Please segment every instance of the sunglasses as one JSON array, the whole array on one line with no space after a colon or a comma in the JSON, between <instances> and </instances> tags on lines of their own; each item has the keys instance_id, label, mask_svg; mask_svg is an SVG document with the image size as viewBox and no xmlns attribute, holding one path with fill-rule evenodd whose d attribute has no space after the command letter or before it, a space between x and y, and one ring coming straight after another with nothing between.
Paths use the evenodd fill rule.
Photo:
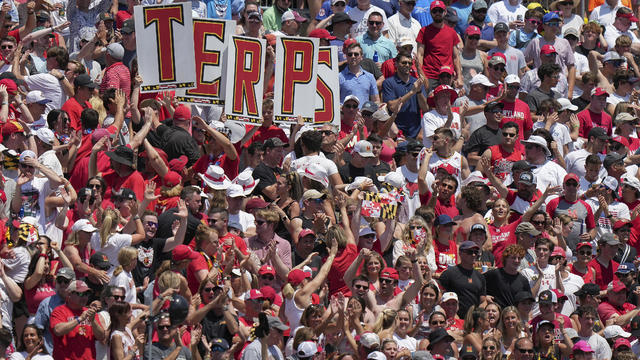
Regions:
<instances>
[{"instance_id":1,"label":"sunglasses","mask_svg":"<svg viewBox=\"0 0 640 360\"><path fill-rule=\"evenodd\" d=\"M354 285L354 288L360 290L365 290L369 287L365 285Z\"/></svg>"},{"instance_id":2,"label":"sunglasses","mask_svg":"<svg viewBox=\"0 0 640 360\"><path fill-rule=\"evenodd\" d=\"M171 325L159 325L156 327L160 330L169 330L171 327Z\"/></svg>"},{"instance_id":3,"label":"sunglasses","mask_svg":"<svg viewBox=\"0 0 640 360\"><path fill-rule=\"evenodd\" d=\"M374 26L379 26L383 24L383 22L381 21L368 21L368 24Z\"/></svg>"},{"instance_id":4,"label":"sunglasses","mask_svg":"<svg viewBox=\"0 0 640 360\"><path fill-rule=\"evenodd\" d=\"M554 27L558 27L560 26L560 22L550 22L546 24L546 25Z\"/></svg>"},{"instance_id":5,"label":"sunglasses","mask_svg":"<svg viewBox=\"0 0 640 360\"><path fill-rule=\"evenodd\" d=\"M565 185L569 187L577 187L578 185L578 183L572 181L570 182L566 182Z\"/></svg>"},{"instance_id":6,"label":"sunglasses","mask_svg":"<svg viewBox=\"0 0 640 360\"><path fill-rule=\"evenodd\" d=\"M424 227L417 225L419 226L409 226L409 229L412 230L421 229Z\"/></svg>"},{"instance_id":7,"label":"sunglasses","mask_svg":"<svg viewBox=\"0 0 640 360\"><path fill-rule=\"evenodd\" d=\"M265 280L274 280L275 277L272 275L262 275L261 278Z\"/></svg>"},{"instance_id":8,"label":"sunglasses","mask_svg":"<svg viewBox=\"0 0 640 360\"><path fill-rule=\"evenodd\" d=\"M520 85L519 84L517 85L507 85L507 88L510 89L519 89Z\"/></svg>"},{"instance_id":9,"label":"sunglasses","mask_svg":"<svg viewBox=\"0 0 640 360\"><path fill-rule=\"evenodd\" d=\"M532 221L530 222L534 225L541 225L541 226L546 224L546 221Z\"/></svg>"},{"instance_id":10,"label":"sunglasses","mask_svg":"<svg viewBox=\"0 0 640 360\"><path fill-rule=\"evenodd\" d=\"M513 138L514 138L518 135L515 133L503 133L505 132L502 133L504 137Z\"/></svg>"},{"instance_id":11,"label":"sunglasses","mask_svg":"<svg viewBox=\"0 0 640 360\"><path fill-rule=\"evenodd\" d=\"M613 61L609 61L607 62L613 65L613 66L618 67L625 63L625 61L619 60L611 60Z\"/></svg>"},{"instance_id":12,"label":"sunglasses","mask_svg":"<svg viewBox=\"0 0 640 360\"><path fill-rule=\"evenodd\" d=\"M504 66L495 66L492 68L496 71L498 71L502 72L506 71L506 67Z\"/></svg>"},{"instance_id":13,"label":"sunglasses","mask_svg":"<svg viewBox=\"0 0 640 360\"><path fill-rule=\"evenodd\" d=\"M370 117L374 114L370 112L361 112L361 115L364 117Z\"/></svg>"},{"instance_id":14,"label":"sunglasses","mask_svg":"<svg viewBox=\"0 0 640 360\"><path fill-rule=\"evenodd\" d=\"M328 136L333 134L333 132L329 130L323 130L319 132L324 136Z\"/></svg>"},{"instance_id":15,"label":"sunglasses","mask_svg":"<svg viewBox=\"0 0 640 360\"><path fill-rule=\"evenodd\" d=\"M348 57L357 57L361 55L359 52L350 52L345 55Z\"/></svg>"},{"instance_id":16,"label":"sunglasses","mask_svg":"<svg viewBox=\"0 0 640 360\"><path fill-rule=\"evenodd\" d=\"M526 150L529 150L537 148L539 146L531 144L527 144L525 147Z\"/></svg>"},{"instance_id":17,"label":"sunglasses","mask_svg":"<svg viewBox=\"0 0 640 360\"><path fill-rule=\"evenodd\" d=\"M125 300L125 296L123 295L110 295L117 301L123 301Z\"/></svg>"},{"instance_id":18,"label":"sunglasses","mask_svg":"<svg viewBox=\"0 0 640 360\"><path fill-rule=\"evenodd\" d=\"M76 296L83 297L87 297L91 294L88 292L79 293L77 292L73 292Z\"/></svg>"},{"instance_id":19,"label":"sunglasses","mask_svg":"<svg viewBox=\"0 0 640 360\"><path fill-rule=\"evenodd\" d=\"M392 279L381 279L379 280L381 283L390 284L391 284L395 281Z\"/></svg>"},{"instance_id":20,"label":"sunglasses","mask_svg":"<svg viewBox=\"0 0 640 360\"><path fill-rule=\"evenodd\" d=\"M67 284L67 286L70 282L70 280L65 278L60 277L56 279L56 282L59 284Z\"/></svg>"},{"instance_id":21,"label":"sunglasses","mask_svg":"<svg viewBox=\"0 0 640 360\"><path fill-rule=\"evenodd\" d=\"M584 256L590 256L592 255L592 251L578 251L578 254Z\"/></svg>"},{"instance_id":22,"label":"sunglasses","mask_svg":"<svg viewBox=\"0 0 640 360\"><path fill-rule=\"evenodd\" d=\"M158 223L156 222L147 221L146 223L145 221L145 225L152 228L156 228L158 227Z\"/></svg>"},{"instance_id":23,"label":"sunglasses","mask_svg":"<svg viewBox=\"0 0 640 360\"><path fill-rule=\"evenodd\" d=\"M542 22L536 19L527 19L526 21L536 25L538 25Z\"/></svg>"},{"instance_id":24,"label":"sunglasses","mask_svg":"<svg viewBox=\"0 0 640 360\"><path fill-rule=\"evenodd\" d=\"M255 220L256 225L262 225L267 222L264 220Z\"/></svg>"},{"instance_id":25,"label":"sunglasses","mask_svg":"<svg viewBox=\"0 0 640 360\"><path fill-rule=\"evenodd\" d=\"M0 48L4 50L7 49L12 49L15 47L11 45L3 45L1 46L0 47Z\"/></svg>"},{"instance_id":26,"label":"sunglasses","mask_svg":"<svg viewBox=\"0 0 640 360\"><path fill-rule=\"evenodd\" d=\"M434 8L436 9L431 10L431 13L444 13L444 9L438 8Z\"/></svg>"},{"instance_id":27,"label":"sunglasses","mask_svg":"<svg viewBox=\"0 0 640 360\"><path fill-rule=\"evenodd\" d=\"M87 187L91 189L101 189L102 186L99 184L89 184Z\"/></svg>"},{"instance_id":28,"label":"sunglasses","mask_svg":"<svg viewBox=\"0 0 640 360\"><path fill-rule=\"evenodd\" d=\"M492 346L494 345L490 346L483 346L482 349L485 350L492 350L490 351L496 350L496 346Z\"/></svg>"},{"instance_id":29,"label":"sunglasses","mask_svg":"<svg viewBox=\"0 0 640 360\"><path fill-rule=\"evenodd\" d=\"M344 105L342 106L348 109L357 109L358 107L358 105Z\"/></svg>"},{"instance_id":30,"label":"sunglasses","mask_svg":"<svg viewBox=\"0 0 640 360\"><path fill-rule=\"evenodd\" d=\"M418 157L420 153L421 152L414 152L410 153L412 155L410 156L417 157Z\"/></svg>"},{"instance_id":31,"label":"sunglasses","mask_svg":"<svg viewBox=\"0 0 640 360\"><path fill-rule=\"evenodd\" d=\"M468 39L471 40L479 40L480 38L480 36L478 35L471 35L473 36L468 36Z\"/></svg>"},{"instance_id":32,"label":"sunglasses","mask_svg":"<svg viewBox=\"0 0 640 360\"><path fill-rule=\"evenodd\" d=\"M447 323L444 321L434 321L430 322L430 325L435 326L440 325L444 325Z\"/></svg>"},{"instance_id":33,"label":"sunglasses","mask_svg":"<svg viewBox=\"0 0 640 360\"><path fill-rule=\"evenodd\" d=\"M207 293L212 292L215 290L215 287L206 287L205 289L204 287L202 291Z\"/></svg>"},{"instance_id":34,"label":"sunglasses","mask_svg":"<svg viewBox=\"0 0 640 360\"><path fill-rule=\"evenodd\" d=\"M534 349L522 349L518 348L517 350L522 354L534 354Z\"/></svg>"},{"instance_id":35,"label":"sunglasses","mask_svg":"<svg viewBox=\"0 0 640 360\"><path fill-rule=\"evenodd\" d=\"M415 6L416 4L416 2L412 1L408 2L404 2L406 5L411 6Z\"/></svg>"}]
</instances>

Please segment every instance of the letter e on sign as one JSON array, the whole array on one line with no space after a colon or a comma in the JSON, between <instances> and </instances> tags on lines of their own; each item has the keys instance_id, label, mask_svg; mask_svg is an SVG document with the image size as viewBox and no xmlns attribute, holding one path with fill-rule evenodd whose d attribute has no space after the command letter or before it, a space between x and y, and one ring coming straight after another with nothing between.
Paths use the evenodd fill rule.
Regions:
<instances>
[{"instance_id":1,"label":"letter e on sign","mask_svg":"<svg viewBox=\"0 0 640 360\"><path fill-rule=\"evenodd\" d=\"M215 22L208 19L194 19L193 24L195 57L196 61L195 66L196 71L197 87L186 92L186 95L197 95L216 98L220 96L220 88L221 76L215 77L212 73L212 68L221 66L221 50L212 46L214 42L209 40L215 38L220 42L224 42L226 28L224 21Z\"/></svg>"}]
</instances>

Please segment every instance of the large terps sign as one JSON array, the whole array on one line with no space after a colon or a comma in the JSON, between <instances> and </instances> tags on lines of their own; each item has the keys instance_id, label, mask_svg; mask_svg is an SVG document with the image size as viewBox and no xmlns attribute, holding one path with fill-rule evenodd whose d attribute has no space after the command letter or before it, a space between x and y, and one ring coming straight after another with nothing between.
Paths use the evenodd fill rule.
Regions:
<instances>
[{"instance_id":1,"label":"large terps sign","mask_svg":"<svg viewBox=\"0 0 640 360\"><path fill-rule=\"evenodd\" d=\"M148 6L135 6L134 11L138 63L145 66L139 66L139 71L143 78L141 92L152 92L170 89L187 89L195 87L195 75L192 14L190 2L180 2L168 5Z\"/></svg>"},{"instance_id":2,"label":"large terps sign","mask_svg":"<svg viewBox=\"0 0 640 360\"><path fill-rule=\"evenodd\" d=\"M225 77L223 76L225 69L223 65L227 65L226 58L226 52L227 46L235 29L235 21L231 20L207 19L197 18L193 20L193 36L195 55L196 87L188 90L181 90L177 91L176 99L181 102L193 103L201 105L224 105L224 96Z\"/></svg>"},{"instance_id":3,"label":"large terps sign","mask_svg":"<svg viewBox=\"0 0 640 360\"><path fill-rule=\"evenodd\" d=\"M234 35L228 44L227 53L227 71L226 75L227 85L225 91L225 112L228 119L246 123L257 124L261 123L264 80L264 66L266 50L266 40Z\"/></svg>"},{"instance_id":4,"label":"large terps sign","mask_svg":"<svg viewBox=\"0 0 640 360\"><path fill-rule=\"evenodd\" d=\"M319 39L315 38L285 37L278 37L276 44L275 78L274 89L274 122L297 122L297 116L301 115L306 123L314 123L315 105L316 84L318 55L319 47Z\"/></svg>"},{"instance_id":5,"label":"large terps sign","mask_svg":"<svg viewBox=\"0 0 640 360\"><path fill-rule=\"evenodd\" d=\"M333 123L339 126L340 116L339 92L338 67L338 59L337 48L333 46L320 47L318 58L318 64L316 88L316 104L314 124L321 125L325 123Z\"/></svg>"}]
</instances>

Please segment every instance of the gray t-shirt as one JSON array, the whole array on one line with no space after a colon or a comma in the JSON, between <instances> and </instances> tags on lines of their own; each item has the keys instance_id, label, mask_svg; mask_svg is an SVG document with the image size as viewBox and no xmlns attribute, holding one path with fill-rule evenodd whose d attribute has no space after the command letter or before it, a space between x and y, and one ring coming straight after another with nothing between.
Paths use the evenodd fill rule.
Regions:
<instances>
[{"instance_id":1,"label":"gray t-shirt","mask_svg":"<svg viewBox=\"0 0 640 360\"><path fill-rule=\"evenodd\" d=\"M494 48L489 51L488 55L491 56L496 52L499 52L504 54L506 58L506 70L509 75L515 75L519 76L519 70L527 66L523 52L520 50L510 46L508 46L506 50L503 50L498 48Z\"/></svg>"},{"instance_id":2,"label":"gray t-shirt","mask_svg":"<svg viewBox=\"0 0 640 360\"><path fill-rule=\"evenodd\" d=\"M259 339L256 339L247 346L244 350L242 356L241 360L258 360L262 359L262 355L261 350L262 350L262 346ZM268 347L269 354L273 357L274 360L284 360L284 357L280 349L273 345Z\"/></svg>"},{"instance_id":3,"label":"gray t-shirt","mask_svg":"<svg viewBox=\"0 0 640 360\"><path fill-rule=\"evenodd\" d=\"M469 134L471 134L476 130L486 124L486 118L483 111L480 111L479 113L465 117L466 121L469 125L470 129L469 130ZM467 95L456 99L453 105L455 107L462 107L465 102L468 102L469 106L476 106L484 104L487 101L483 100L478 101L470 99Z\"/></svg>"},{"instance_id":4,"label":"gray t-shirt","mask_svg":"<svg viewBox=\"0 0 640 360\"><path fill-rule=\"evenodd\" d=\"M543 101L549 99L557 99L561 97L558 93L552 90L548 93L543 92L537 87L530 91L525 99L525 101L529 107L532 113L538 113L538 108Z\"/></svg>"},{"instance_id":5,"label":"gray t-shirt","mask_svg":"<svg viewBox=\"0 0 640 360\"><path fill-rule=\"evenodd\" d=\"M165 359L175 348L175 346L165 347L159 343L153 343L151 351L151 359ZM192 358L190 350L183 346L180 351L176 359L177 360L191 360ZM149 360L146 355L146 351L145 351L144 359Z\"/></svg>"},{"instance_id":6,"label":"gray t-shirt","mask_svg":"<svg viewBox=\"0 0 640 360\"><path fill-rule=\"evenodd\" d=\"M573 203L568 202L563 198L559 198L558 202L553 215L554 218L562 214L569 215L573 220L573 226L569 236L565 239L568 247L574 252L579 241L579 237L581 233L587 232L587 230L585 222L591 210L587 203L582 200L579 200Z\"/></svg>"}]
</instances>

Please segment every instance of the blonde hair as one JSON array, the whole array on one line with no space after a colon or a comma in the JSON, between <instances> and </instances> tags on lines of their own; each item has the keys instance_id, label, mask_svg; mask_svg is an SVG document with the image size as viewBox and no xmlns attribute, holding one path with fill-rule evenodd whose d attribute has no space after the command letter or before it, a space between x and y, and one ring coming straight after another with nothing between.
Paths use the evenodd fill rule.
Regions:
<instances>
[{"instance_id":1,"label":"blonde hair","mask_svg":"<svg viewBox=\"0 0 640 360\"><path fill-rule=\"evenodd\" d=\"M124 270L123 266L126 264L130 264L133 260L137 258L138 254L137 249L133 247L127 246L119 250L118 256L118 260L119 264L113 272L113 276L117 276Z\"/></svg>"},{"instance_id":2,"label":"blonde hair","mask_svg":"<svg viewBox=\"0 0 640 360\"><path fill-rule=\"evenodd\" d=\"M397 315L398 311L391 309L384 309L379 315L374 323L372 331L377 334L383 330L388 329L393 326Z\"/></svg>"},{"instance_id":3,"label":"blonde hair","mask_svg":"<svg viewBox=\"0 0 640 360\"><path fill-rule=\"evenodd\" d=\"M325 238L327 243L327 244L331 244L331 240L335 238L337 242L338 246L339 249L343 249L346 248L347 244L347 236L345 232L341 227L337 226L331 226L327 231Z\"/></svg>"},{"instance_id":4,"label":"blonde hair","mask_svg":"<svg viewBox=\"0 0 640 360\"><path fill-rule=\"evenodd\" d=\"M101 247L105 247L109 237L115 230L120 219L120 215L115 210L111 208L106 208L108 209L104 209L102 220L99 232L101 240Z\"/></svg>"},{"instance_id":5,"label":"blonde hair","mask_svg":"<svg viewBox=\"0 0 640 360\"><path fill-rule=\"evenodd\" d=\"M518 310L515 306L508 306L502 310L497 327L501 334L504 336L506 335L505 330L503 319L505 314L509 313L511 312L515 314L517 318L516 327L516 334L520 334L523 330L523 327L521 319Z\"/></svg>"},{"instance_id":6,"label":"blonde hair","mask_svg":"<svg viewBox=\"0 0 640 360\"><path fill-rule=\"evenodd\" d=\"M161 273L159 277L157 278L158 286L160 293L161 293L171 288L176 289L180 289L181 280L180 275L172 271L166 271Z\"/></svg>"},{"instance_id":7,"label":"blonde hair","mask_svg":"<svg viewBox=\"0 0 640 360\"><path fill-rule=\"evenodd\" d=\"M432 236L431 232L430 227L424 219L424 218L420 216L414 215L407 222L402 233L402 241L406 244L412 244L412 237L411 233L410 224L417 223L421 226L426 230L425 247L424 246L425 254L428 253L431 248L432 244Z\"/></svg>"},{"instance_id":8,"label":"blonde hair","mask_svg":"<svg viewBox=\"0 0 640 360\"><path fill-rule=\"evenodd\" d=\"M212 190L207 194L209 198L210 208L227 208L226 198L226 194L225 190Z\"/></svg>"},{"instance_id":9,"label":"blonde hair","mask_svg":"<svg viewBox=\"0 0 640 360\"><path fill-rule=\"evenodd\" d=\"M203 244L207 241L209 241L209 238L212 233L214 233L218 236L218 232L214 229L204 224L199 224L196 230L195 237L195 243L196 249L201 249Z\"/></svg>"}]
</instances>

